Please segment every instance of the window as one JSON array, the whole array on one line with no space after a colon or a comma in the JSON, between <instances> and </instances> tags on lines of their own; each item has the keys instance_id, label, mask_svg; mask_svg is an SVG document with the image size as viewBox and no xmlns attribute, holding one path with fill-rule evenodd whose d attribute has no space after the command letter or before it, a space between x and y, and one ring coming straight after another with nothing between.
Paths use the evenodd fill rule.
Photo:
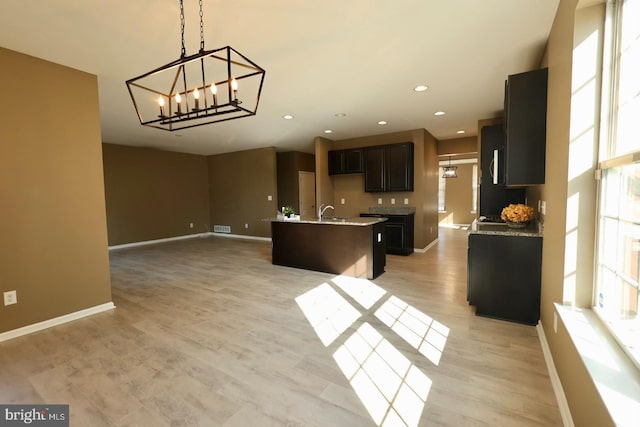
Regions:
<instances>
[{"instance_id":1,"label":"window","mask_svg":"<svg viewBox=\"0 0 640 427\"><path fill-rule=\"evenodd\" d=\"M594 300L595 310L607 325L617 340L640 368L640 318L637 313L640 302L639 284L640 272L640 119L640 26L640 0L623 0L616 3L613 24L614 32L611 50L611 64L608 105L603 105L603 109L610 112L606 135L601 141L600 160L599 167L602 172L599 193L598 232L598 249L596 257L596 294Z\"/></svg>"},{"instance_id":2,"label":"window","mask_svg":"<svg viewBox=\"0 0 640 427\"><path fill-rule=\"evenodd\" d=\"M438 200L438 212L445 212L445 202L446 182L446 178L443 178L444 170L442 166L439 167L439 177Z\"/></svg>"}]
</instances>

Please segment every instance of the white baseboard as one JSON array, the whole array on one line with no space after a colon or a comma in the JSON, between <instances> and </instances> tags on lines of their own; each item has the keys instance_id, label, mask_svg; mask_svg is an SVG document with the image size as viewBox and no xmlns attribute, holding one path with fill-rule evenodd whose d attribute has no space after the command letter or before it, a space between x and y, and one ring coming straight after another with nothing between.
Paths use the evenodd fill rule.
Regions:
<instances>
[{"instance_id":1,"label":"white baseboard","mask_svg":"<svg viewBox=\"0 0 640 427\"><path fill-rule=\"evenodd\" d=\"M211 236L215 236L233 238L252 240L265 241L269 241L270 243L272 239L269 237L263 237L247 235L241 235L228 233L210 232L209 235Z\"/></svg>"},{"instance_id":2,"label":"white baseboard","mask_svg":"<svg viewBox=\"0 0 640 427\"><path fill-rule=\"evenodd\" d=\"M414 248L414 252L423 253L425 253L435 245L438 243L439 239L437 238L424 248L422 249L418 248Z\"/></svg>"},{"instance_id":3,"label":"white baseboard","mask_svg":"<svg viewBox=\"0 0 640 427\"><path fill-rule=\"evenodd\" d=\"M542 324L539 321L536 326L544 357L553 389L559 408L564 427L574 427L574 425L566 397L554 363Z\"/></svg>"},{"instance_id":4,"label":"white baseboard","mask_svg":"<svg viewBox=\"0 0 640 427\"><path fill-rule=\"evenodd\" d=\"M117 250L141 246L157 244L188 239L215 236L263 241L271 241L271 238L246 235L241 235L228 233L206 232L202 233L166 238L158 239L146 241L136 242L118 245L109 246L109 250Z\"/></svg>"},{"instance_id":5,"label":"white baseboard","mask_svg":"<svg viewBox=\"0 0 640 427\"><path fill-rule=\"evenodd\" d=\"M54 318L5 332L0 333L0 342L8 340L43 330L51 327L56 326L105 311L116 308L113 302L103 304L78 311Z\"/></svg>"},{"instance_id":6,"label":"white baseboard","mask_svg":"<svg viewBox=\"0 0 640 427\"><path fill-rule=\"evenodd\" d=\"M135 247L155 244L182 240L195 238L200 237L206 237L213 233L204 232L206 233L192 234L188 235L165 238L146 241L136 242L118 245L109 246L109 250L116 250Z\"/></svg>"}]
</instances>

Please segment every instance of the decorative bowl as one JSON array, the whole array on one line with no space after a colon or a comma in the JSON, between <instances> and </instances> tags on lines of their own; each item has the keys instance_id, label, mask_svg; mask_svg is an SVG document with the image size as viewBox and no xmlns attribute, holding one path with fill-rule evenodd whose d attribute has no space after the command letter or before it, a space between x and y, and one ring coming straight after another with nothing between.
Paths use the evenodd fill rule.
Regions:
<instances>
[{"instance_id":1,"label":"decorative bowl","mask_svg":"<svg viewBox=\"0 0 640 427\"><path fill-rule=\"evenodd\" d=\"M529 221L524 222L506 221L507 226L510 228L518 229L522 229L526 227L529 223Z\"/></svg>"}]
</instances>

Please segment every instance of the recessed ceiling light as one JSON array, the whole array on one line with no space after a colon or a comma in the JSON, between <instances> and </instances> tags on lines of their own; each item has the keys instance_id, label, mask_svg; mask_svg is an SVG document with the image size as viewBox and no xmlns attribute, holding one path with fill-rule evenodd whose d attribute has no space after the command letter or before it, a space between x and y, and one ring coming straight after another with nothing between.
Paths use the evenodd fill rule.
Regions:
<instances>
[{"instance_id":1,"label":"recessed ceiling light","mask_svg":"<svg viewBox=\"0 0 640 427\"><path fill-rule=\"evenodd\" d=\"M428 88L428 86L424 85L417 85L413 90L417 92L422 92L427 90Z\"/></svg>"},{"instance_id":2,"label":"recessed ceiling light","mask_svg":"<svg viewBox=\"0 0 640 427\"><path fill-rule=\"evenodd\" d=\"M455 133L459 134L463 134L466 132L463 130L459 130Z\"/></svg>"},{"instance_id":3,"label":"recessed ceiling light","mask_svg":"<svg viewBox=\"0 0 640 427\"><path fill-rule=\"evenodd\" d=\"M436 116L441 116L447 114L443 111L438 111L433 114Z\"/></svg>"},{"instance_id":4,"label":"recessed ceiling light","mask_svg":"<svg viewBox=\"0 0 640 427\"><path fill-rule=\"evenodd\" d=\"M336 117L339 118L345 117L347 115L344 113L337 113L333 115Z\"/></svg>"},{"instance_id":5,"label":"recessed ceiling light","mask_svg":"<svg viewBox=\"0 0 640 427\"><path fill-rule=\"evenodd\" d=\"M294 116L289 114L286 115L285 116L284 114L283 119L290 120L294 118Z\"/></svg>"},{"instance_id":6,"label":"recessed ceiling light","mask_svg":"<svg viewBox=\"0 0 640 427\"><path fill-rule=\"evenodd\" d=\"M331 134L333 131L331 129L327 129L323 131L325 132L323 133L327 134Z\"/></svg>"},{"instance_id":7,"label":"recessed ceiling light","mask_svg":"<svg viewBox=\"0 0 640 427\"><path fill-rule=\"evenodd\" d=\"M380 125L384 125L388 124L388 122L384 120L379 121L377 122L379 126Z\"/></svg>"}]
</instances>

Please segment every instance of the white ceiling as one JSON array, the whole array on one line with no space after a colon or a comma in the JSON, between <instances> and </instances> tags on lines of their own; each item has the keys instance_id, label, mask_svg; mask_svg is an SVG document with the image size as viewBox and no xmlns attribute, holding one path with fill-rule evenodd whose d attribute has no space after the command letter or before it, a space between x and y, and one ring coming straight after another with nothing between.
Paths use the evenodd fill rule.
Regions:
<instances>
[{"instance_id":1,"label":"white ceiling","mask_svg":"<svg viewBox=\"0 0 640 427\"><path fill-rule=\"evenodd\" d=\"M324 136L334 140L420 128L425 128L438 139L459 138L458 129L475 136L478 120L502 114L504 80L509 75L538 67L559 0L315 0L203 0L206 50L230 45L267 71L257 116L173 132L140 126L124 82L180 57L179 0L3 0L0 4L0 46L98 75L103 142L142 146L201 154L212 154L270 146L282 151L296 150L312 152L313 137ZM198 0L185 0L185 31L187 55L199 50ZM412 89L421 83L430 86L426 92L416 93ZM432 113L443 109L447 115L436 117ZM295 120L283 120L285 114L294 114ZM388 120L386 127L377 124L378 120ZM333 129L332 135L322 134L325 129ZM346 113L346 117L336 118L335 113Z\"/></svg>"}]
</instances>

